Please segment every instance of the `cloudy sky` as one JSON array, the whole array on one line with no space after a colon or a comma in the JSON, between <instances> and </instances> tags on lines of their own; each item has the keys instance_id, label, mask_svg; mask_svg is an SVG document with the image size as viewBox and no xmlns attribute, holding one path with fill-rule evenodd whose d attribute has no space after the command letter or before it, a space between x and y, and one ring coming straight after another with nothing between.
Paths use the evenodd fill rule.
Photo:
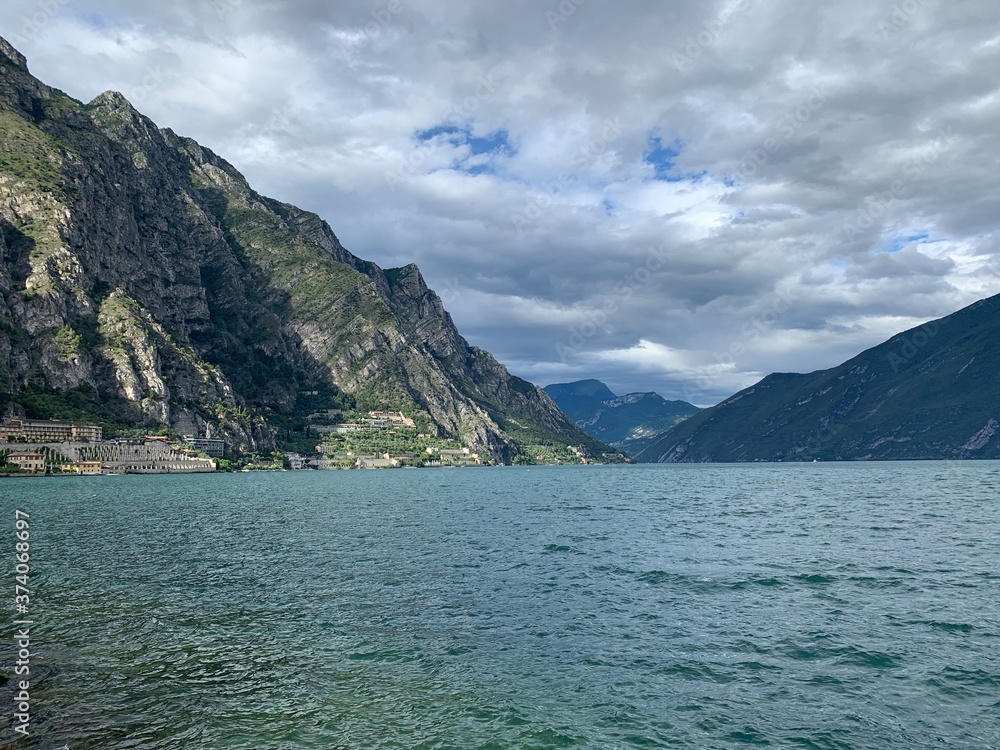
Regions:
<instances>
[{"instance_id":1,"label":"cloudy sky","mask_svg":"<svg viewBox=\"0 0 1000 750\"><path fill-rule=\"evenodd\" d=\"M387 267L417 262L470 341L491 351L515 373L541 385L590 377L602 378L618 393L643 389L709 406L772 371L807 371L832 366L898 332L1000 291L1000 75L1000 4L993 0L841 0L822 4L790 0L476 0L301 0L174 0L165 4L126 0L5 0L1 33L26 53L33 74L85 102L108 88L121 91L160 125L197 139L234 163L260 192L320 213L352 252Z\"/></svg>"}]
</instances>

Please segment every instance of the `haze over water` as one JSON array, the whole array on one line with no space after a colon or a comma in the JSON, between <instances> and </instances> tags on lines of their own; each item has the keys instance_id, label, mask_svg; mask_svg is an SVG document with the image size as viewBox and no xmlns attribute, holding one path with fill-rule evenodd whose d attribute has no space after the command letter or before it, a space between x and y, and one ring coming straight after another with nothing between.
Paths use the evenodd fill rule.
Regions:
<instances>
[{"instance_id":1,"label":"haze over water","mask_svg":"<svg viewBox=\"0 0 1000 750\"><path fill-rule=\"evenodd\" d=\"M12 532L15 507L32 514L33 739L19 746L117 749L705 747L884 748L1000 748L1000 463L925 463L529 468L12 480L0 483L0 506ZM4 670L11 662L10 639L4 639Z\"/></svg>"}]
</instances>

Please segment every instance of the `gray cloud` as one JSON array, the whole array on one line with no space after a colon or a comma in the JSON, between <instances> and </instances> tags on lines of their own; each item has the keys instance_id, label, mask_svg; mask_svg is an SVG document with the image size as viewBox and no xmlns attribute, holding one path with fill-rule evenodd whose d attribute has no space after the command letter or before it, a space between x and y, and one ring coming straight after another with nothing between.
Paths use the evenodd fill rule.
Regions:
<instances>
[{"instance_id":1,"label":"gray cloud","mask_svg":"<svg viewBox=\"0 0 1000 750\"><path fill-rule=\"evenodd\" d=\"M416 261L444 297L463 333L536 383L598 376L620 391L642 389L710 404L769 372L828 367L908 327L1000 290L1000 278L982 267L996 259L1000 188L996 175L1000 7L990 0L797 3L790 0L729 0L717 3L586 0L459 3L453 0L395 0L279 3L250 0L137 4L121 0L7 1L10 26L0 32L19 43L38 77L84 100L112 87L131 97L158 123L195 138L229 158L263 192L321 213L351 250L386 267Z\"/></svg>"}]
</instances>

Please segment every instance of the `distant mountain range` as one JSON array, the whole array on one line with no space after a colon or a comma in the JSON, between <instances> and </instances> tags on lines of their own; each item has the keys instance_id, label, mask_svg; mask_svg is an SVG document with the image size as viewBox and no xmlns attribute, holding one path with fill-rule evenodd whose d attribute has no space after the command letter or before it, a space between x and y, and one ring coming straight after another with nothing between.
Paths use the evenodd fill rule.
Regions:
<instances>
[{"instance_id":1,"label":"distant mountain range","mask_svg":"<svg viewBox=\"0 0 1000 750\"><path fill-rule=\"evenodd\" d=\"M618 397L600 380L583 380L571 383L548 385L544 390L571 420L593 438L633 456L645 449L677 424L699 412L699 408L683 401L669 401L652 392L632 393Z\"/></svg>"},{"instance_id":2,"label":"distant mountain range","mask_svg":"<svg viewBox=\"0 0 1000 750\"><path fill-rule=\"evenodd\" d=\"M897 335L837 367L808 374L776 373L682 423L639 453L638 460L649 462L701 462L1000 458L1000 294L978 302L958 312Z\"/></svg>"}]
</instances>

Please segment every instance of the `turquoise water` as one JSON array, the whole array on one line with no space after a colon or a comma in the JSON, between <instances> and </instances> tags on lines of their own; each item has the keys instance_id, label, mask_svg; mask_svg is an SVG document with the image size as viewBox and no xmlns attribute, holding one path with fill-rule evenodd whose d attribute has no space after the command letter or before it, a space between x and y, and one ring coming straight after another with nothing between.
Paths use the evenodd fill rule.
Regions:
<instances>
[{"instance_id":1,"label":"turquoise water","mask_svg":"<svg viewBox=\"0 0 1000 750\"><path fill-rule=\"evenodd\" d=\"M825 465L571 467L0 480L0 513L12 562L15 506L32 514L32 738L15 747L117 750L127 748L745 748L999 748L1000 735L1000 463L890 463ZM0 723L9 728L13 689L3 686ZM13 659L12 640L4 636L0 652L6 673Z\"/></svg>"}]
</instances>

